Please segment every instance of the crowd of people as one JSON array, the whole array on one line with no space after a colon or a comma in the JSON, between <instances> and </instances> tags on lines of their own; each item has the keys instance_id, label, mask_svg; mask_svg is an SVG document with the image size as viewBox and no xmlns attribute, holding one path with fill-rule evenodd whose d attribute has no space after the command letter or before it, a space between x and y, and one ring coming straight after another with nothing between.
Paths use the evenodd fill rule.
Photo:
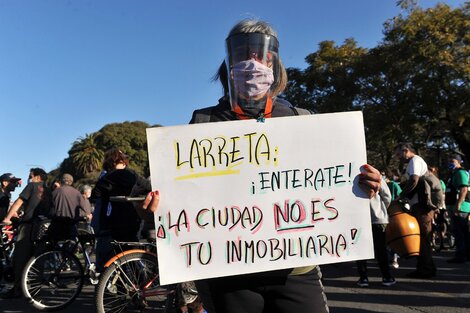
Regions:
<instances>
[{"instance_id":1,"label":"crowd of people","mask_svg":"<svg viewBox=\"0 0 470 313\"><path fill-rule=\"evenodd\" d=\"M52 185L51 189L47 184L47 174L42 168L32 168L29 174L28 183L11 206L7 207L7 211L2 209L2 223L11 224L13 219L19 221L13 257L14 281L13 287L1 296L5 298L17 298L22 296L21 283L22 273L25 265L32 256L41 252L43 248L40 244L35 244L36 237L41 227L45 221L50 222L48 233L58 240L69 237L72 225L81 217L92 219L92 208L88 199L72 186L73 182L72 175L64 173L58 181L59 185ZM2 195L10 204L11 191L12 187L8 188L9 184L17 185L21 180L8 173L1 176L7 180L2 181L2 185L7 185L6 189L2 188Z\"/></svg>"},{"instance_id":2,"label":"crowd of people","mask_svg":"<svg viewBox=\"0 0 470 313\"><path fill-rule=\"evenodd\" d=\"M388 209L392 201L400 202L404 211L408 212L415 217L420 231L420 247L415 270L406 275L411 278L431 278L435 276L437 269L433 258L432 237L433 224L445 214L450 214L452 223L451 225L456 244L455 256L446 262L453 263L463 263L470 260L469 230L470 198L468 194L469 178L469 172L462 168L463 159L461 155L455 154L449 158L448 163L451 174L446 184L439 176L437 167L428 166L424 159L418 155L411 143L401 143L395 147L395 155L401 165L407 165L403 172L398 169L388 169L381 172L383 180L380 191L371 199L370 204L375 256L382 274L382 285L387 286L395 285L396 281L391 274L390 267L399 268L398 255L387 244L385 232L388 222ZM360 287L368 287L367 264L365 260L357 261L357 266L360 277L357 283Z\"/></svg>"},{"instance_id":3,"label":"crowd of people","mask_svg":"<svg viewBox=\"0 0 470 313\"><path fill-rule=\"evenodd\" d=\"M88 218L96 234L96 264L98 272L113 254L111 241L137 241L143 237L152 237L153 223L153 213L158 209L159 193L151 188L149 179L142 177L129 168L129 157L117 147L105 152L102 171L93 188L87 185L80 185L78 190L73 186L74 178L65 172L49 187L46 183L48 174L41 168L31 168L27 185L11 206L11 192L21 185L21 180L8 172L1 176L0 217L4 223L9 223L15 218L20 218L14 258L15 280L13 288L2 296L8 298L21 297L20 282L22 267L35 252L33 242L34 227L44 218L53 219L49 231L56 236L65 236L70 228L68 223L80 218ZM420 251L415 270L408 276L418 278L429 278L437 275L430 243L431 224L436 210L449 210L452 216L453 228L457 244L455 257L448 262L464 262L470 259L468 220L470 209L468 189L468 173L462 166L463 161L460 155L452 156L449 163L452 173L446 192L411 144L405 143L397 146L395 152L398 159L407 165L404 172L388 170L382 174L371 165L363 165L359 177L359 184L369 196L373 238L375 254L383 277L382 284L388 287L396 283L389 266L399 267L396 254L388 250L385 235L388 219L387 209L392 201L408 202L410 212L418 221L421 233ZM252 119L259 119L310 114L307 110L297 108L277 96L286 88L287 75L279 54L279 44L275 30L267 22L255 20L243 20L232 28L226 40L227 54L216 75L223 87L223 95L217 105L194 111L190 123L200 123ZM209 312L328 312L328 306L321 279L320 266L310 266L301 268L287 269L251 274L200 280L194 284L189 282L188 290L198 290L198 296L180 304L181 311L203 312L204 308ZM366 260L356 262L359 275L358 285L365 288L369 285ZM145 195L145 200L141 202L114 201L116 196Z\"/></svg>"},{"instance_id":4,"label":"crowd of people","mask_svg":"<svg viewBox=\"0 0 470 313\"><path fill-rule=\"evenodd\" d=\"M86 221L93 226L96 242L95 252L97 257L95 263L98 274L102 271L105 262L115 255L111 244L112 240L127 242L138 242L141 238L156 239L151 233L154 227L153 214L149 214L147 210L143 210L141 205L135 205L131 202L119 201L112 201L113 197L126 195L151 193L150 182L127 167L130 158L118 148L112 148L105 153L103 165L103 171L94 186L83 184L73 187L74 179L71 174L65 173L48 185L47 173L41 168L31 168L27 185L11 205L11 194L16 188L21 186L22 180L9 173L0 176L1 183L0 202L1 221L5 224L10 224L15 220L18 224L13 258L14 280L13 287L1 293L0 297L9 299L22 297L21 280L25 264L32 257L45 251L38 238L37 232L39 228L48 223L47 233L48 239L57 241L70 238L75 224L80 221ZM204 313L200 297L194 292L195 287L193 282L187 282L178 289L180 301L179 306L195 313Z\"/></svg>"}]
</instances>

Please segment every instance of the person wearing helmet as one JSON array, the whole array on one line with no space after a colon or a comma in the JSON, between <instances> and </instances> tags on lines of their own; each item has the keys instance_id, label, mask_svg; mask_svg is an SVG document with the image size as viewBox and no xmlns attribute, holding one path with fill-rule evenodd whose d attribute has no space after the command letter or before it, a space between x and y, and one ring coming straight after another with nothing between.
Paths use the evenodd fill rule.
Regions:
<instances>
[{"instance_id":1,"label":"person wearing helmet","mask_svg":"<svg viewBox=\"0 0 470 313\"><path fill-rule=\"evenodd\" d=\"M287 74L279 56L279 44L276 33L270 25L261 21L245 20L234 27L226 40L227 57L218 70L216 77L222 84L224 95L216 106L194 111L190 123L211 122L256 118L257 119L304 114L311 114L307 110L295 108L286 101L277 97L285 88L287 84Z\"/></svg>"},{"instance_id":2,"label":"person wearing helmet","mask_svg":"<svg viewBox=\"0 0 470 313\"><path fill-rule=\"evenodd\" d=\"M6 217L10 204L11 198L11 194L17 187L21 187L21 178L16 178L13 174L9 173L5 173L0 176L0 220L2 220Z\"/></svg>"},{"instance_id":3,"label":"person wearing helmet","mask_svg":"<svg viewBox=\"0 0 470 313\"><path fill-rule=\"evenodd\" d=\"M256 20L243 20L233 27L226 40L227 57L219 68L216 78L222 83L224 94L217 105L193 111L190 123L218 122L235 120L272 118L311 113L307 110L296 108L278 96L287 86L287 74L279 56L279 44L275 30L267 22ZM317 265L308 267L294 268L200 280L196 284L207 312L260 312L329 312L328 305L321 280L321 272ZM359 184L369 196L373 197L380 188L381 182L380 172L373 167L367 164L361 167ZM160 197L158 191L149 192L141 208L156 212Z\"/></svg>"}]
</instances>

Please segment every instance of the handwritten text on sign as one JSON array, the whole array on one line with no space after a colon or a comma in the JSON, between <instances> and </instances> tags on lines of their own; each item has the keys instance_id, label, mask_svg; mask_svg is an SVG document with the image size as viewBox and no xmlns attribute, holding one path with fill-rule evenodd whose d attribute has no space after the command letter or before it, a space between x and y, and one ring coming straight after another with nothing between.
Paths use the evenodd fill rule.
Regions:
<instances>
[{"instance_id":1,"label":"handwritten text on sign","mask_svg":"<svg viewBox=\"0 0 470 313\"><path fill-rule=\"evenodd\" d=\"M207 278L353 260L372 257L369 202L356 184L359 167L366 163L365 144L361 112L340 113L266 119L264 123L252 120L153 128L147 130L152 187L159 190L161 199L156 218L158 257L162 284Z\"/></svg>"}]
</instances>

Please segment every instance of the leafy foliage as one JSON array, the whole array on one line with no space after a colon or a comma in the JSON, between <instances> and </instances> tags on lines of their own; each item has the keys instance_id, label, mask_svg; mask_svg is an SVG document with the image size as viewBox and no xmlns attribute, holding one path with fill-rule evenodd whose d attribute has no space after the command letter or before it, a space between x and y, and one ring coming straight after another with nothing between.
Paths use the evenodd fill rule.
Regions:
<instances>
[{"instance_id":1,"label":"leafy foliage","mask_svg":"<svg viewBox=\"0 0 470 313\"><path fill-rule=\"evenodd\" d=\"M306 57L308 66L305 70L294 68L288 69L289 82L283 96L296 105L320 113L356 110L363 110L369 162L380 168L395 166L393 159L393 148L398 142L408 141L416 145L419 153L425 157L429 164L441 163L441 152L459 151L470 157L470 131L469 126L470 110L468 104L470 97L469 81L470 73L470 21L469 16L470 2L465 2L460 8L452 9L443 3L426 10L419 8L416 0L400 0L396 2L405 12L384 23L384 39L375 48L369 49L359 47L354 39L348 39L338 46L332 41L324 41L319 44L319 49ZM149 127L148 123L138 121L108 124L97 132L77 139L70 150L69 155L53 173L69 172L83 182L94 182L98 176L104 151L113 147L118 147L130 156L131 167L144 176L149 175L145 129Z\"/></svg>"},{"instance_id":2,"label":"leafy foliage","mask_svg":"<svg viewBox=\"0 0 470 313\"><path fill-rule=\"evenodd\" d=\"M320 113L354 110L363 110L364 116L369 162L379 167L389 167L393 161L393 148L399 141L408 141L414 143L423 155L432 158L435 154L430 147L439 143L438 152L442 149L459 151L470 157L470 140L468 99L470 99L469 87L470 62L469 53L470 27L468 2L461 7L453 10L447 5L439 4L434 8L424 10L416 6L415 1L397 1L398 5L407 10L408 16L400 15L384 23L384 40L376 47L369 50L358 47L354 39L349 39L337 47L333 41L320 42L318 51L307 56L306 60L309 65L305 70L295 69L287 69L290 79L284 96L293 103ZM429 163L436 163L435 159Z\"/></svg>"},{"instance_id":3,"label":"leafy foliage","mask_svg":"<svg viewBox=\"0 0 470 313\"><path fill-rule=\"evenodd\" d=\"M117 147L130 156L130 167L138 173L144 176L149 176L149 170L147 150L146 129L152 126L144 122L140 121L129 122L127 121L122 123L114 123L106 125L98 131L79 138L73 143L71 148L68 153L69 157L64 160L58 169L50 173L56 177L65 172L72 174L76 178L77 184L93 184L96 180L101 170L105 151L113 147Z\"/></svg>"},{"instance_id":4,"label":"leafy foliage","mask_svg":"<svg viewBox=\"0 0 470 313\"><path fill-rule=\"evenodd\" d=\"M104 155L103 151L99 148L96 140L98 133L88 134L84 137L81 137L73 143L73 146L69 153L76 168L76 170L81 176L85 176L86 174L91 173L100 169L101 165Z\"/></svg>"},{"instance_id":5,"label":"leafy foliage","mask_svg":"<svg viewBox=\"0 0 470 313\"><path fill-rule=\"evenodd\" d=\"M150 125L141 121L136 121L134 122L114 123L106 125L99 131L100 134L97 139L98 144L106 150L107 150L113 147L117 147L130 156L130 166L137 172L142 175L149 175L149 171L147 151L146 130Z\"/></svg>"},{"instance_id":6,"label":"leafy foliage","mask_svg":"<svg viewBox=\"0 0 470 313\"><path fill-rule=\"evenodd\" d=\"M309 65L309 67L303 71L296 69L288 69L289 80L287 90L285 94L288 98L299 106L308 108L316 113L320 113L352 110L358 104L359 86L357 83L358 72L361 68L358 63L367 52L367 49L362 48L358 48L356 42L352 39L347 39L342 46L336 47L333 41L324 41L319 44L319 50L307 56L306 60Z\"/></svg>"}]
</instances>

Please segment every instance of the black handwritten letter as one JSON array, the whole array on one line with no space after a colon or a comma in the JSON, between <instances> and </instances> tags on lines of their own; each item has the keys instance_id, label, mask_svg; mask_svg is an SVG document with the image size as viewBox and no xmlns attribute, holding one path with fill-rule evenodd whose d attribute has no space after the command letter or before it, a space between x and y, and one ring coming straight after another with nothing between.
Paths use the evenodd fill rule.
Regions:
<instances>
[{"instance_id":1,"label":"black handwritten letter","mask_svg":"<svg viewBox=\"0 0 470 313\"><path fill-rule=\"evenodd\" d=\"M230 151L231 159L231 163L234 163L243 159L243 157L239 156L241 150L237 149L237 143L240 138L241 137L231 137L232 146L232 150Z\"/></svg>"},{"instance_id":2,"label":"black handwritten letter","mask_svg":"<svg viewBox=\"0 0 470 313\"><path fill-rule=\"evenodd\" d=\"M204 169L205 168L207 168L211 166L215 166L215 160L213 156L211 155L212 143L211 141L207 139L204 139L200 141L199 144L202 148L203 152L203 161L202 161ZM210 165L208 160L210 160ZM207 143L207 145L203 144L206 143Z\"/></svg>"},{"instance_id":3,"label":"black handwritten letter","mask_svg":"<svg viewBox=\"0 0 470 313\"><path fill-rule=\"evenodd\" d=\"M183 165L184 164L188 163L190 161L183 161L183 163L180 159L180 153L179 142L176 142L176 166L179 167Z\"/></svg>"},{"instance_id":4,"label":"black handwritten letter","mask_svg":"<svg viewBox=\"0 0 470 313\"><path fill-rule=\"evenodd\" d=\"M334 198L333 198L326 200L324 203L325 208L331 212L332 214L333 215L329 217L328 220L333 220L337 218L339 213L337 209L329 204L334 201Z\"/></svg>"},{"instance_id":5,"label":"black handwritten letter","mask_svg":"<svg viewBox=\"0 0 470 313\"><path fill-rule=\"evenodd\" d=\"M334 177L333 175L335 185L336 184L345 183L346 181L343 176L342 171L343 171L345 166L343 165L339 165L335 167L337 168L336 169Z\"/></svg>"},{"instance_id":6,"label":"black handwritten letter","mask_svg":"<svg viewBox=\"0 0 470 313\"><path fill-rule=\"evenodd\" d=\"M218 148L219 164L225 164L225 166L228 166L229 164L229 158L228 154L224 151L226 144L226 139L222 137L217 137L216 136L215 141L222 141L220 142L222 143L218 144ZM223 160L224 158L225 160L225 161Z\"/></svg>"}]
</instances>

